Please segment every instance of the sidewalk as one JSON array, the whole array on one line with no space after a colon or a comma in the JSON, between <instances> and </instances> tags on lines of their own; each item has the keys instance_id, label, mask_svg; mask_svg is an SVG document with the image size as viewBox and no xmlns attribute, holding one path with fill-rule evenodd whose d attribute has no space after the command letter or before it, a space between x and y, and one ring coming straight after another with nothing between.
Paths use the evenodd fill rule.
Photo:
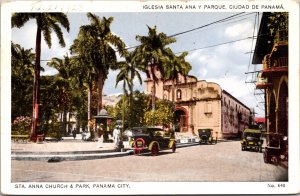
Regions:
<instances>
[{"instance_id":1,"label":"sidewalk","mask_svg":"<svg viewBox=\"0 0 300 196\"><path fill-rule=\"evenodd\" d=\"M52 141L45 141L41 144L32 142L24 143L12 142L11 147L11 160L37 160L42 161L55 162L65 160L85 160L105 158L124 156L132 155L133 151L129 145L128 141L123 141L124 148L124 152L116 152L114 143L101 143L101 147L97 149L97 142L84 141L77 139L64 139L66 140L56 142ZM186 143L182 144L178 143L177 148L190 146L195 145L199 145L199 143Z\"/></svg>"},{"instance_id":2,"label":"sidewalk","mask_svg":"<svg viewBox=\"0 0 300 196\"><path fill-rule=\"evenodd\" d=\"M43 143L36 143L32 142L24 143L12 142L11 147L11 160L37 160L42 161L55 162L65 160L83 160L105 158L129 155L132 152L129 150L130 147L128 142L124 142L124 147L128 151L122 152L116 152L114 143L101 143L100 149L98 146L98 142L86 141L79 139L65 139L65 140L54 142L56 141L43 141Z\"/></svg>"},{"instance_id":3,"label":"sidewalk","mask_svg":"<svg viewBox=\"0 0 300 196\"><path fill-rule=\"evenodd\" d=\"M114 143L101 143L101 147L97 149L97 142L90 141L86 141L69 139L68 140L64 140L56 142L54 141L44 141L40 144L32 142L24 143L12 142L11 147L12 152L22 152L26 151L33 152L56 152L77 151L97 151L102 152L100 151L114 150ZM123 142L125 148L130 148L130 147L128 142Z\"/></svg>"}]
</instances>

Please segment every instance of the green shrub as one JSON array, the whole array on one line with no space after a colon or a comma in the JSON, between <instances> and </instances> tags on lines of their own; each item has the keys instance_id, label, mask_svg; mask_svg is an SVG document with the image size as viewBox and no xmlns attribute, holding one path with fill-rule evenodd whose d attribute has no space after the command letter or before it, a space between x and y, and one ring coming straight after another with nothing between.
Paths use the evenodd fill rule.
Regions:
<instances>
[{"instance_id":1,"label":"green shrub","mask_svg":"<svg viewBox=\"0 0 300 196\"><path fill-rule=\"evenodd\" d=\"M11 133L14 134L19 135L23 135L30 134L31 124L31 118L27 116L21 116L19 117L18 117L14 120L12 124L12 128Z\"/></svg>"}]
</instances>

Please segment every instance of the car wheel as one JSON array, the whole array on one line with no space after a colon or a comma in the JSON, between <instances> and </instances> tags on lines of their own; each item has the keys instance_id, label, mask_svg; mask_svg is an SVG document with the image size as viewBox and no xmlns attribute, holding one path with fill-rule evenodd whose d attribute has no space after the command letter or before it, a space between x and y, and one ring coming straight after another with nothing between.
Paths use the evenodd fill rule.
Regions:
<instances>
[{"instance_id":1,"label":"car wheel","mask_svg":"<svg viewBox=\"0 0 300 196\"><path fill-rule=\"evenodd\" d=\"M153 144L151 151L151 155L153 156L157 156L159 151L158 145L156 144L157 143Z\"/></svg>"},{"instance_id":2,"label":"car wheel","mask_svg":"<svg viewBox=\"0 0 300 196\"><path fill-rule=\"evenodd\" d=\"M272 159L272 163L276 166L278 166L279 162L277 157L275 156L273 156Z\"/></svg>"},{"instance_id":3,"label":"car wheel","mask_svg":"<svg viewBox=\"0 0 300 196\"><path fill-rule=\"evenodd\" d=\"M241 149L243 152L245 149L245 147L242 146Z\"/></svg>"},{"instance_id":4,"label":"car wheel","mask_svg":"<svg viewBox=\"0 0 300 196\"><path fill-rule=\"evenodd\" d=\"M176 150L176 143L173 143L172 148L172 149L173 154Z\"/></svg>"}]
</instances>

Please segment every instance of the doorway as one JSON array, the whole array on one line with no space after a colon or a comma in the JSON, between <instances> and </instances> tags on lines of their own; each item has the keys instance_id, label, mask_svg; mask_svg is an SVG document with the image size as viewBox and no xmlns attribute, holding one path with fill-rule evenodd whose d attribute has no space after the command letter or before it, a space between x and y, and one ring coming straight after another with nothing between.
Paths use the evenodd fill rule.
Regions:
<instances>
[{"instance_id":1,"label":"doorway","mask_svg":"<svg viewBox=\"0 0 300 196\"><path fill-rule=\"evenodd\" d=\"M187 132L188 130L188 115L186 109L181 107L182 108L177 108L174 114L174 120L175 132Z\"/></svg>"}]
</instances>

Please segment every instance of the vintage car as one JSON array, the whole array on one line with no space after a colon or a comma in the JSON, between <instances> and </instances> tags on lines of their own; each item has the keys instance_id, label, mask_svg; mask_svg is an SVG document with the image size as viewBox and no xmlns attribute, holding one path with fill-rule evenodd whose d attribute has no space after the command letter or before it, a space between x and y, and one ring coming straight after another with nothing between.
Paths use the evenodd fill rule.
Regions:
<instances>
[{"instance_id":1,"label":"vintage car","mask_svg":"<svg viewBox=\"0 0 300 196\"><path fill-rule=\"evenodd\" d=\"M287 136L284 136L278 133L267 133L266 136L266 142L267 144L265 148L264 155L264 162L266 163L270 163L276 165L278 165L280 161L287 161L288 159L288 149Z\"/></svg>"},{"instance_id":2,"label":"vintage car","mask_svg":"<svg viewBox=\"0 0 300 196\"><path fill-rule=\"evenodd\" d=\"M244 151L248 149L253 150L254 150L257 152L262 152L262 145L263 143L262 132L259 128L258 126L253 125L243 131L241 142L241 150Z\"/></svg>"},{"instance_id":3,"label":"vintage car","mask_svg":"<svg viewBox=\"0 0 300 196\"><path fill-rule=\"evenodd\" d=\"M176 151L176 143L175 139L172 135L168 134L162 129L154 127L136 127L132 128L132 141L134 150L134 154L139 154L143 152L151 152L151 155L156 156L154 155L158 155L159 151L163 149L171 149L173 153L174 152Z\"/></svg>"},{"instance_id":4,"label":"vintage car","mask_svg":"<svg viewBox=\"0 0 300 196\"><path fill-rule=\"evenodd\" d=\"M206 128L204 129L198 129L199 139L199 144L216 144L217 142L217 138L214 139L212 136L212 129Z\"/></svg>"}]
</instances>

